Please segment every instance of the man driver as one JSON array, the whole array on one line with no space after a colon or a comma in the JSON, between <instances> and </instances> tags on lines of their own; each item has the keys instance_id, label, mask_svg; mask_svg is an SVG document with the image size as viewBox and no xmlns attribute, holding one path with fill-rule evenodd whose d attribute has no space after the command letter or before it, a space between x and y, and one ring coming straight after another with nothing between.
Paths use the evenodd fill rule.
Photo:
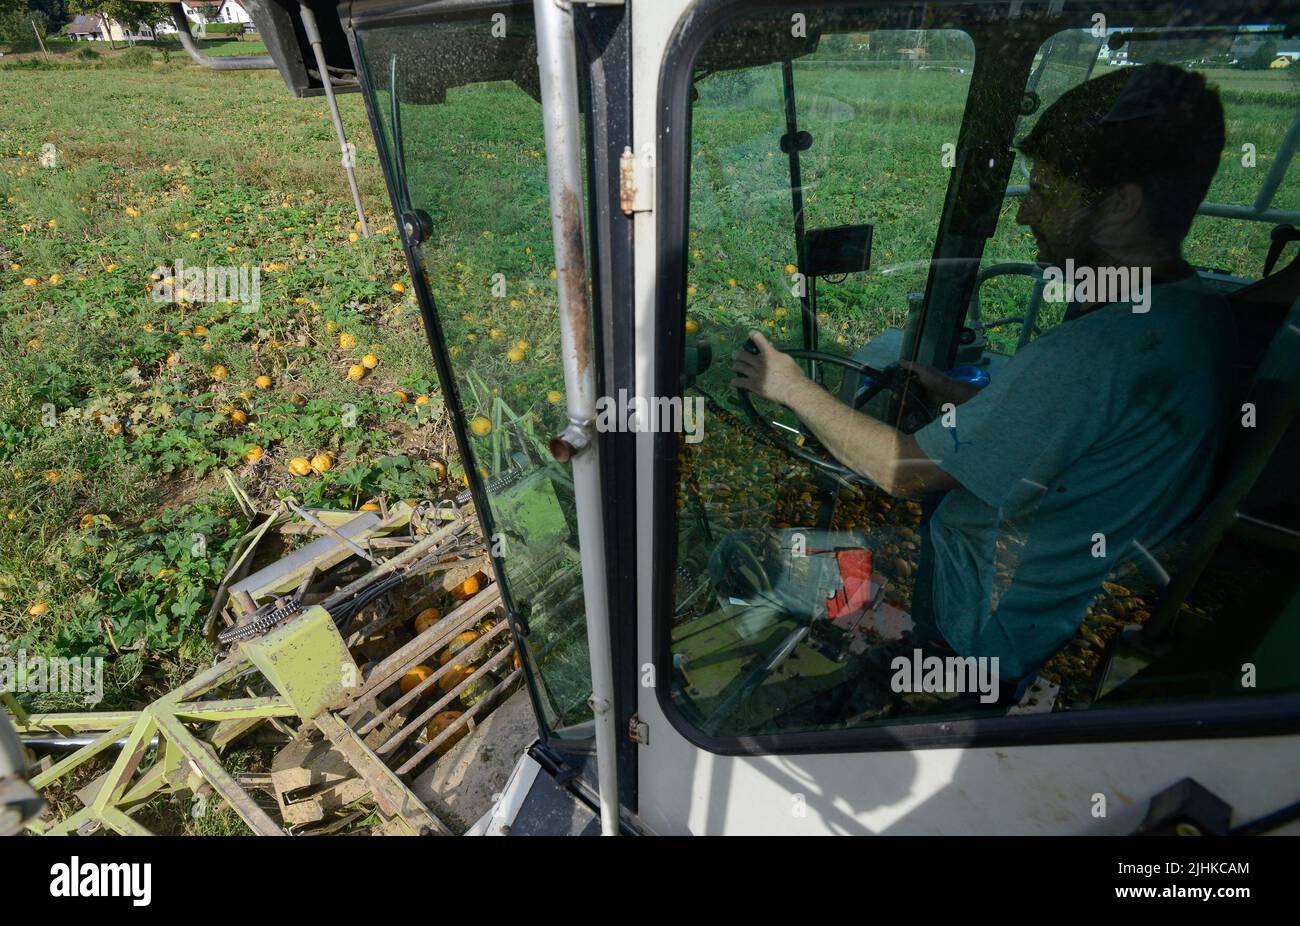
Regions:
<instances>
[{"instance_id":1,"label":"man driver","mask_svg":"<svg viewBox=\"0 0 1300 926\"><path fill-rule=\"evenodd\" d=\"M903 363L930 401L948 411L910 436L848 407L804 375L796 362L752 331L758 353L737 352L734 384L789 407L837 459L894 496L942 496L927 522L912 616L917 645L963 656L998 657L1001 681L1018 699L1043 664L1075 634L1093 597L1119 561L1156 546L1194 513L1208 487L1231 392L1234 328L1226 302L1202 286L1182 255L1182 242L1216 171L1224 144L1224 115L1218 95L1199 75L1166 65L1147 65L1106 74L1069 90L1047 109L1018 148L1032 161L1031 185L1015 219L1034 232L1041 266L1118 270L1129 275L1129 299L1101 295L1069 305L1064 320L1017 352L982 391L917 363ZM1145 275L1151 286L1136 298Z\"/></svg>"}]
</instances>

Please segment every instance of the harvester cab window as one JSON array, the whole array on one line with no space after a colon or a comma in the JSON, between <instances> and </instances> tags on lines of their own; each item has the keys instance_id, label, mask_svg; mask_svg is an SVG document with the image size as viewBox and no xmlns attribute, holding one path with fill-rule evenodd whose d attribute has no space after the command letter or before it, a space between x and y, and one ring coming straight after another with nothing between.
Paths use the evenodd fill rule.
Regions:
<instances>
[{"instance_id":1,"label":"harvester cab window","mask_svg":"<svg viewBox=\"0 0 1300 926\"><path fill-rule=\"evenodd\" d=\"M806 13L806 33L790 38L790 12L733 17L703 42L693 66L685 207L682 391L702 408L705 427L678 440L672 603L657 614L671 660L670 708L707 738L723 739L1138 704L1245 697L1300 689L1300 670L1282 655L1300 632L1300 500L1283 474L1296 467L1300 262L1291 264L1295 190L1280 181L1296 148L1300 84L1277 67L1262 75L1169 40L1174 9L1113 15L1100 35L1085 9L988 23L943 6ZM1099 268L1092 286L1133 282L1127 291L1043 290L1068 257ZM1277 25L1237 22L1227 6L1179 28L1220 30L1218 46ZM1131 281L1099 272L1105 254L1136 254ZM763 376L791 387L780 396L759 396ZM908 475L881 462L908 447ZM791 361L746 337L754 329ZM1111 63L1110 50L1125 46L1127 65ZM1242 167L1248 142L1259 166Z\"/></svg>"},{"instance_id":2,"label":"harvester cab window","mask_svg":"<svg viewBox=\"0 0 1300 926\"><path fill-rule=\"evenodd\" d=\"M492 534L487 542L501 569L504 596L526 625L525 649L532 671L528 674L553 736L581 740L590 736L590 682L572 478L547 450L547 440L566 426L542 114L538 99L537 51L532 18L515 16L494 21L484 12L420 25L358 30L358 47L374 96L374 112L399 215L429 297L434 338L453 377L444 384L448 413L456 416L468 443L465 483L478 482L486 499Z\"/></svg>"}]
</instances>

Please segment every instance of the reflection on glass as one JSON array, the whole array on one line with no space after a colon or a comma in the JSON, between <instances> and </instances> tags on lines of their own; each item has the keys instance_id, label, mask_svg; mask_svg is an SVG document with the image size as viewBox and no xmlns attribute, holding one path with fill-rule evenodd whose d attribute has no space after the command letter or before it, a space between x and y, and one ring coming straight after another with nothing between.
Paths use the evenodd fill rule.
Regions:
<instances>
[{"instance_id":1,"label":"reflection on glass","mask_svg":"<svg viewBox=\"0 0 1300 926\"><path fill-rule=\"evenodd\" d=\"M1281 666L1275 647L1300 632L1293 534L1300 525L1294 482L1280 475L1296 462L1284 395L1296 389L1300 355L1285 317L1300 290L1300 263L1259 285L1271 224L1194 214L1199 202L1257 203L1267 172L1239 170L1246 134L1264 151L1282 153L1300 98L1284 67L1226 68L1214 47L1257 49L1270 38L1255 25L1182 40L1159 28L1112 44L1086 29L1060 27L990 38L960 19L927 14L928 29L872 28L906 18L904 11L814 15L804 44L775 39L777 17L751 17L720 30L700 52L693 98L684 391L707 400L705 440L679 445L676 587L671 618L672 698L687 720L711 736L739 736L1164 700L1242 695L1300 688L1296 665ZM984 247L981 278L952 367L892 368L923 326L945 323L919 313L953 170L979 171L954 155L961 127L997 125L1008 104L1020 112L1012 136L990 142L1022 152L996 233ZM1131 290L1052 290L1054 270L1111 267L1132 271ZM1023 64L1008 92L971 88L981 46ZM741 350L751 328L798 360ZM1284 211L1295 191L1278 171L1273 206ZM748 405L731 385L738 372L754 391ZM799 355L808 346L852 361ZM1271 436L1245 414L1272 420Z\"/></svg>"},{"instance_id":2,"label":"reflection on glass","mask_svg":"<svg viewBox=\"0 0 1300 926\"><path fill-rule=\"evenodd\" d=\"M572 481L567 470L554 462L545 445L566 424L541 111L537 98L536 48L531 19L511 18L495 31L487 13L432 25L365 30L359 39L402 210L421 214L429 234L419 249L420 266L436 303L438 323L454 373L456 395L470 443L468 466L483 479L490 507L491 543L500 557L510 597L530 629L525 648L547 719L558 736L588 736L590 682Z\"/></svg>"}]
</instances>

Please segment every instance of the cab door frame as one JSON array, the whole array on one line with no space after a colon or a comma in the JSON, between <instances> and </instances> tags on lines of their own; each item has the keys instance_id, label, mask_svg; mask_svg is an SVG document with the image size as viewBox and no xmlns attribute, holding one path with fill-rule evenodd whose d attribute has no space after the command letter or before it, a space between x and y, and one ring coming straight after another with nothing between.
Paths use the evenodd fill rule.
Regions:
<instances>
[{"instance_id":1,"label":"cab door frame","mask_svg":"<svg viewBox=\"0 0 1300 926\"><path fill-rule=\"evenodd\" d=\"M1261 696L1244 703L1111 709L1106 711L902 725L871 730L718 740L705 737L678 716L669 693L671 658L661 618L671 603L670 564L663 561L665 532L675 530L675 452L669 435L637 434L638 521L652 526L653 538L638 549L638 645L642 663L654 666L660 684L641 688L638 715L649 733L640 750L639 820L651 831L708 833L765 832L807 833L844 832L980 833L1128 832L1137 826L1151 796L1193 771L1203 784L1227 798L1244 818L1262 816L1291 799L1300 748L1300 695ZM638 152L651 145L656 153L656 210L635 215L637 362L638 395L677 395L675 352L680 349L685 231L681 145L687 145L680 80L688 80L692 45L730 15L791 7L781 0L659 0L652 9L633 5L634 136ZM956 345L933 331L922 339L921 356L939 359ZM1112 794L1111 813L1098 819L1091 798ZM1243 788L1242 755L1251 755L1253 781ZM821 2L818 8L870 4Z\"/></svg>"},{"instance_id":2,"label":"cab door frame","mask_svg":"<svg viewBox=\"0 0 1300 926\"><path fill-rule=\"evenodd\" d=\"M622 7L572 7L578 75L587 104L587 132L581 141L587 160L588 279L597 395L632 387L631 260L631 220L619 210L619 156L630 141L630 17ZM424 260L418 249L418 230L405 228L387 139L356 34L361 29L398 24L414 29L450 14L491 16L495 12L532 13L532 3L495 0L461 0L443 5L397 7L382 0L341 0L339 14L362 85L362 94L423 320L436 372L443 389L458 452L464 460L472 459L465 420L435 300L422 271ZM596 518L603 526L603 551L608 568L601 580L607 597L615 682L613 705L616 730L626 731L636 710L635 583L633 556L637 541L636 519L620 514L634 511L635 486L620 476L631 468L632 435L596 432L593 437L601 487ZM529 660L522 661L543 751L592 783L595 779L594 742L586 739L561 739L550 735ZM619 802L629 814L636 810L636 745L618 735ZM498 552L492 548L489 555L511 629L522 652L529 628L513 604ZM467 466L468 489L486 537L490 530L488 499L481 475Z\"/></svg>"}]
</instances>

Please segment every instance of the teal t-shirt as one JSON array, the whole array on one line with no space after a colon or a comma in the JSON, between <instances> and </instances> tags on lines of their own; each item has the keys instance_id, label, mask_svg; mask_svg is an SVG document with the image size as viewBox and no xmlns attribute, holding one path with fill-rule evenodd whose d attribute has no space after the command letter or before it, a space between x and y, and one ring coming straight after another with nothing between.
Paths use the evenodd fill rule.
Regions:
<instances>
[{"instance_id":1,"label":"teal t-shirt","mask_svg":"<svg viewBox=\"0 0 1300 926\"><path fill-rule=\"evenodd\" d=\"M1019 351L979 394L915 433L922 451L961 485L944 498L931 520L934 617L948 643L962 655L1000 657L1000 673L1015 679L1034 671L1073 636L1103 580L1122 561L1152 550L1195 511L1208 488L1227 411L1235 349L1235 328L1227 303L1192 276L1152 287L1148 313L1134 312L1130 302L1104 305L1052 328ZM1105 556L1096 556L1098 535L1104 536Z\"/></svg>"}]
</instances>

